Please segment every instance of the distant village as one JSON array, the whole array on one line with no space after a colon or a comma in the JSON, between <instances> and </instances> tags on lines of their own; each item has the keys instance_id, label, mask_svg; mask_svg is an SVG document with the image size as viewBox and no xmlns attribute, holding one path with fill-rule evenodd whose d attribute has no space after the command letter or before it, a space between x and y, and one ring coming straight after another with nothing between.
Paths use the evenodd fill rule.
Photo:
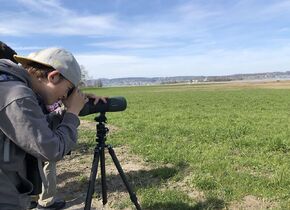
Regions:
<instances>
[{"instance_id":1,"label":"distant village","mask_svg":"<svg viewBox=\"0 0 290 210\"><path fill-rule=\"evenodd\" d=\"M238 74L222 76L186 76L164 77L151 77L153 78L145 77L138 77L120 78L108 79L104 78L96 79L88 79L83 82L83 86L88 87L101 87L124 86L143 86L152 85L173 84L182 83L193 84L197 83L218 82L240 81L259 80L285 80L290 79L290 70L285 72L268 72L264 73L242 74Z\"/></svg>"}]
</instances>

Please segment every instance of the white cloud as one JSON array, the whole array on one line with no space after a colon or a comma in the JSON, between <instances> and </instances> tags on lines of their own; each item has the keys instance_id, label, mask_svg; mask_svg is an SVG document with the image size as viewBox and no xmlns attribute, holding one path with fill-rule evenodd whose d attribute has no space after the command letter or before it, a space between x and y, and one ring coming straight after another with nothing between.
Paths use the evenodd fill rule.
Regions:
<instances>
[{"instance_id":1,"label":"white cloud","mask_svg":"<svg viewBox=\"0 0 290 210\"><path fill-rule=\"evenodd\" d=\"M93 78L109 78L126 77L147 76L145 77L187 75L191 76L198 75L220 75L244 73L275 71L283 71L290 70L290 46L287 47L273 50L252 50L252 49L236 51L224 50L223 49L210 51L206 53L198 55L178 56L155 57L147 58L134 56L106 55L90 54L92 55L75 55L80 64L83 64Z\"/></svg>"},{"instance_id":2,"label":"white cloud","mask_svg":"<svg viewBox=\"0 0 290 210\"><path fill-rule=\"evenodd\" d=\"M81 16L71 15L71 16L60 19L51 23L51 22L40 32L37 33L41 33L57 35L82 35L86 36L91 35L97 35L104 34L110 31L114 31L116 27L115 19L113 15L105 15L93 16L95 15L87 16Z\"/></svg>"},{"instance_id":3,"label":"white cloud","mask_svg":"<svg viewBox=\"0 0 290 210\"><path fill-rule=\"evenodd\" d=\"M196 4L192 1L167 10L161 10L164 12L153 17L148 13L143 12L141 16L128 16L122 13L94 13L89 8L86 12L66 8L57 0L18 0L19 4L23 6L24 10L12 12L0 9L0 35L23 36L28 39L32 35L52 38L56 35L70 39L69 35L79 35L90 38L86 46L97 48L99 52L111 52L111 54L80 54L75 57L82 63L94 78L103 77L156 76L193 75L215 75L280 70L288 70L290 54L289 47L284 45L289 42L286 36L289 29L285 20L281 19L280 29L276 24L276 19L271 23L271 18L284 17L290 5L290 1L270 1L264 4L260 1L245 0L241 1L234 0L223 4L209 3ZM32 47L19 46L14 49L22 51L38 50L38 44L32 41ZM264 49L257 48L262 45ZM77 42L78 37L74 37ZM119 53L114 55L112 52Z\"/></svg>"},{"instance_id":4,"label":"white cloud","mask_svg":"<svg viewBox=\"0 0 290 210\"><path fill-rule=\"evenodd\" d=\"M18 32L18 30L11 27L0 26L0 34L4 35L5 34L17 34Z\"/></svg>"},{"instance_id":5,"label":"white cloud","mask_svg":"<svg viewBox=\"0 0 290 210\"><path fill-rule=\"evenodd\" d=\"M16 52L27 51L35 51L46 48L49 46L20 46L14 45L16 46L11 45Z\"/></svg>"},{"instance_id":6,"label":"white cloud","mask_svg":"<svg viewBox=\"0 0 290 210\"><path fill-rule=\"evenodd\" d=\"M61 4L59 0L17 0L18 3L22 5L23 8L25 8L30 11L39 13L40 14L45 14L62 16L63 15L69 15L70 13L71 12L67 9L61 6Z\"/></svg>"},{"instance_id":7,"label":"white cloud","mask_svg":"<svg viewBox=\"0 0 290 210\"><path fill-rule=\"evenodd\" d=\"M189 5L181 7L175 11L163 14L156 19L145 17L137 21L132 21L129 19L124 20L119 17L119 14L110 13L102 14L89 14L74 10L71 10L63 6L60 1L54 0L18 0L18 3L23 7L21 11L0 11L0 17L1 33L14 36L25 36L33 34L54 35L77 35L90 36L94 35L115 36L129 38L151 38L182 37L190 36L193 29L196 36L204 32L204 27L200 27L200 25L196 25L191 20L194 16L199 20L214 14L210 11L203 10L199 8L193 8ZM183 10L186 10L186 16L190 16L190 20L184 18ZM9 22L5 21L9 18Z\"/></svg>"},{"instance_id":8,"label":"white cloud","mask_svg":"<svg viewBox=\"0 0 290 210\"><path fill-rule=\"evenodd\" d=\"M82 14L62 7L59 1L53 0L44 0L40 1L32 0L19 0L18 2L25 8L21 12L15 11L14 12L8 11L0 11L0 33L12 36L25 36L33 34L41 34L48 35L46 34L59 35L95 35L102 34L115 29L118 24L116 17L112 14L88 15Z\"/></svg>"},{"instance_id":9,"label":"white cloud","mask_svg":"<svg viewBox=\"0 0 290 210\"><path fill-rule=\"evenodd\" d=\"M261 10L261 14L270 16L269 15L273 16L276 15L280 15L284 13L289 14L290 5L290 1L288 0L281 0L271 4L265 5L263 10Z\"/></svg>"},{"instance_id":10,"label":"white cloud","mask_svg":"<svg viewBox=\"0 0 290 210\"><path fill-rule=\"evenodd\" d=\"M209 18L213 18L216 16L217 16L221 15L221 11L207 8L207 4L204 4L204 6L192 3L187 3L180 5L173 11L177 13L179 17L184 18L188 21L196 21Z\"/></svg>"},{"instance_id":11,"label":"white cloud","mask_svg":"<svg viewBox=\"0 0 290 210\"><path fill-rule=\"evenodd\" d=\"M159 48L176 47L184 45L184 42L179 41L169 41L171 42L161 41L156 39L147 40L143 39L139 40L129 39L124 39L126 40L105 41L101 41L89 44L90 46L94 46L99 47L111 49L146 49Z\"/></svg>"}]
</instances>

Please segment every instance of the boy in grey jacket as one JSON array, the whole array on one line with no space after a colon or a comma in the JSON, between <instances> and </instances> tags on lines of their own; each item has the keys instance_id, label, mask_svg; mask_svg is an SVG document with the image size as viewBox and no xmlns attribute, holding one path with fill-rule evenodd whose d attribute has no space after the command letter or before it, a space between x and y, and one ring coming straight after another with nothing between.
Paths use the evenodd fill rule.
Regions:
<instances>
[{"instance_id":1,"label":"boy in grey jacket","mask_svg":"<svg viewBox=\"0 0 290 210\"><path fill-rule=\"evenodd\" d=\"M73 148L77 140L77 128L79 124L78 114L88 99L83 93L76 88L80 80L81 74L79 65L72 54L63 49L55 48L49 48L32 54L28 57L15 56L15 59L23 65L21 67L8 60L1 59L0 64L0 152L0 209L12 210L25 209L29 206L29 198L28 194L33 190L33 185L26 177L30 173L27 169L28 164L25 157L29 154L44 161L55 161L59 160ZM53 131L49 126L46 117L42 109L42 104L52 104L58 100L62 100L66 107L66 111L60 124ZM75 88L70 97L67 97L67 93L74 88Z\"/></svg>"}]
</instances>

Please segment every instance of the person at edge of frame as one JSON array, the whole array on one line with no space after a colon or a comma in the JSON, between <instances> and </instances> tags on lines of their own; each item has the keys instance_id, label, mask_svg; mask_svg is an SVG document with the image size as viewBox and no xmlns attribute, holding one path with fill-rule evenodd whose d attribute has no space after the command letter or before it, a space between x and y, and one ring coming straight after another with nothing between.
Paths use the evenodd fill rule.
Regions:
<instances>
[{"instance_id":1,"label":"person at edge of frame","mask_svg":"<svg viewBox=\"0 0 290 210\"><path fill-rule=\"evenodd\" d=\"M36 181L41 179L40 175L37 170L38 168L38 164L35 158L31 157L28 153L26 156L26 161L32 163L27 166L27 171L35 172L33 173L28 173L27 176L28 180L29 180L33 183L38 183L38 185L34 185L33 188L33 192L31 192L32 197L31 195L32 200L29 209L31 209L36 208L38 203L37 202L38 197L39 197L37 192L41 192L41 185L40 181ZM12 57L17 54L15 50L14 50L4 42L0 41L0 59L8 59L12 61L17 64L19 63ZM43 171L44 175L43 173L42 179L47 178L47 180L51 179L52 180L56 180L56 178L51 178L52 174L48 172L46 176L45 175L45 171ZM58 207L65 206L65 201L63 202L58 202L52 206L56 206ZM49 188L52 184L52 181L50 181L45 182L50 184L45 185ZM46 110L43 111L46 113Z\"/></svg>"},{"instance_id":2,"label":"person at edge of frame","mask_svg":"<svg viewBox=\"0 0 290 210\"><path fill-rule=\"evenodd\" d=\"M77 141L77 128L79 124L78 114L84 104L88 101L88 97L95 98L95 104L100 98L92 95L84 94L77 88L81 74L79 65L71 53L63 49L57 48L49 48L31 54L27 57L23 57L15 55L14 59L23 65L19 66L8 60L4 59L0 59L0 95L4 98L0 102L0 151L4 151L0 158L0 209L25 209L29 208L29 194L34 193L39 193L39 189L35 189L34 186L39 186L39 178L37 183L31 183L30 174L38 172L28 170L28 165L30 168L32 163L39 162L30 160L37 158L43 161L55 161L59 160L73 148ZM53 129L49 125L43 107L47 104L52 104L59 100L63 101L66 109L57 126ZM58 209L50 206L38 206L38 209ZM71 96L67 97L67 93L74 88ZM61 117L56 115L56 119ZM29 162L26 157L30 157Z\"/></svg>"},{"instance_id":3,"label":"person at edge of frame","mask_svg":"<svg viewBox=\"0 0 290 210\"><path fill-rule=\"evenodd\" d=\"M33 209L33 208L37 207L37 199L39 196L35 194L40 194L37 192L41 192L41 183L35 180L40 180L41 178L37 170L38 169L38 165L36 159L27 154L26 157L26 161L32 163L27 166L27 171L31 171L35 173L30 173L26 174L29 176L27 178L33 183L38 183L38 185L34 185L33 188L33 192L31 192L31 196L32 200L29 209ZM12 56L17 55L16 51L14 50L4 42L0 41L0 59L7 59L12 61L17 64L19 63L14 59L14 57ZM48 173L48 175L52 175L52 173ZM47 177L44 175L43 174L43 178ZM51 186L52 185L47 185L47 187ZM58 204L56 205L60 206L62 205ZM46 176L49 178L51 176ZM28 167L31 166L32 168Z\"/></svg>"}]
</instances>

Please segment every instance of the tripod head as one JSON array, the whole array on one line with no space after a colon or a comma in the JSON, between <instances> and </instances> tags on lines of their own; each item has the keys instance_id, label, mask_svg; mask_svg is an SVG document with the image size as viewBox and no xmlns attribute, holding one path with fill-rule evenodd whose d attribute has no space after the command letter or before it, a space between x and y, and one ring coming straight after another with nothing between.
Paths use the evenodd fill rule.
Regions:
<instances>
[{"instance_id":1,"label":"tripod head","mask_svg":"<svg viewBox=\"0 0 290 210\"><path fill-rule=\"evenodd\" d=\"M100 112L99 116L97 116L93 119L99 124L96 124L96 142L98 142L98 146L99 145L103 147L106 146L105 143L106 139L106 135L109 131L109 129L104 125L107 123L107 119L105 115L105 112Z\"/></svg>"},{"instance_id":2,"label":"tripod head","mask_svg":"<svg viewBox=\"0 0 290 210\"><path fill-rule=\"evenodd\" d=\"M107 119L105 115L107 113L103 112L100 112L99 116L96 116L94 119L95 121L101 123L105 123L106 124L107 123Z\"/></svg>"}]
</instances>

